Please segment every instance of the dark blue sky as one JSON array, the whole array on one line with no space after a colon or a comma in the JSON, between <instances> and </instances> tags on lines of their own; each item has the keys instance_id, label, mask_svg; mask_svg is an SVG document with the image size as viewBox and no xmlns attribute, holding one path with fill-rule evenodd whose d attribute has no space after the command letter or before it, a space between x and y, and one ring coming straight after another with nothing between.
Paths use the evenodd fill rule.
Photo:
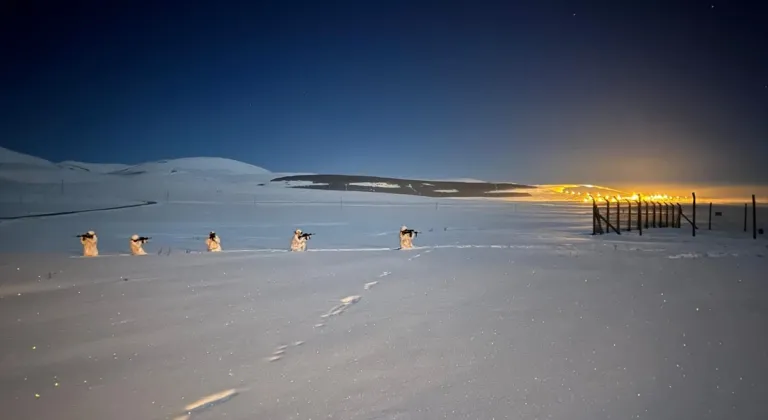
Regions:
<instances>
[{"instance_id":1,"label":"dark blue sky","mask_svg":"<svg viewBox=\"0 0 768 420\"><path fill-rule=\"evenodd\" d=\"M184 156L220 156L246 161L272 170L438 177L468 177L525 182L685 182L768 183L768 8L745 1L463 1L214 1L131 1L131 9L104 2L55 2L13 1L2 8L0 145L49 159L131 163Z\"/></svg>"}]
</instances>

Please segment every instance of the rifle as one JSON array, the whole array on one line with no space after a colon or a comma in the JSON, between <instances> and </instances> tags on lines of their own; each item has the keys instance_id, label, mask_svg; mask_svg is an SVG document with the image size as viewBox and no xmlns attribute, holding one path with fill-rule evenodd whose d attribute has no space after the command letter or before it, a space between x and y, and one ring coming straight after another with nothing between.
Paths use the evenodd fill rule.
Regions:
<instances>
[{"instance_id":1,"label":"rifle","mask_svg":"<svg viewBox=\"0 0 768 420\"><path fill-rule=\"evenodd\" d=\"M145 242L151 239L151 237L140 237L135 240L132 241L136 242Z\"/></svg>"},{"instance_id":2,"label":"rifle","mask_svg":"<svg viewBox=\"0 0 768 420\"><path fill-rule=\"evenodd\" d=\"M215 233L211 233L210 235L209 233L209 239L214 240L216 240L216 235Z\"/></svg>"},{"instance_id":3,"label":"rifle","mask_svg":"<svg viewBox=\"0 0 768 420\"><path fill-rule=\"evenodd\" d=\"M76 235L77 238L80 238L93 239L94 236L93 235L85 234L79 234L81 235Z\"/></svg>"},{"instance_id":4,"label":"rifle","mask_svg":"<svg viewBox=\"0 0 768 420\"><path fill-rule=\"evenodd\" d=\"M311 239L311 236L315 234L313 233L301 233L303 234L299 235L299 238L302 239L306 238L307 240Z\"/></svg>"},{"instance_id":5,"label":"rifle","mask_svg":"<svg viewBox=\"0 0 768 420\"><path fill-rule=\"evenodd\" d=\"M411 229L407 229L400 232L403 234L409 234L413 237L417 237L417 235L421 232Z\"/></svg>"}]
</instances>

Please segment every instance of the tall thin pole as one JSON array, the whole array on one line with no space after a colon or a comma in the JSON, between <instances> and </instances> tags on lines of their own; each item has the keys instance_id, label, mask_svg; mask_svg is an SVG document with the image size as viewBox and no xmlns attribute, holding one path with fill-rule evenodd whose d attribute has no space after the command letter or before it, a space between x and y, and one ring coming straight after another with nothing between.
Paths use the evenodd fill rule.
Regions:
<instances>
[{"instance_id":1,"label":"tall thin pole","mask_svg":"<svg viewBox=\"0 0 768 420\"><path fill-rule=\"evenodd\" d=\"M648 229L649 227L649 203L647 200L645 203L645 229Z\"/></svg>"},{"instance_id":2,"label":"tall thin pole","mask_svg":"<svg viewBox=\"0 0 768 420\"><path fill-rule=\"evenodd\" d=\"M753 239L757 240L756 215L756 198L754 194L752 196L752 217Z\"/></svg>"},{"instance_id":3,"label":"tall thin pole","mask_svg":"<svg viewBox=\"0 0 768 420\"><path fill-rule=\"evenodd\" d=\"M657 207L656 202L652 202L653 210L653 216L652 223L652 227L655 228L657 227L656 218L656 209Z\"/></svg>"},{"instance_id":4,"label":"tall thin pole","mask_svg":"<svg viewBox=\"0 0 768 420\"><path fill-rule=\"evenodd\" d=\"M747 231L747 221L748 207L747 203L745 203L744 208L744 229L743 227L745 234Z\"/></svg>"},{"instance_id":5,"label":"tall thin pole","mask_svg":"<svg viewBox=\"0 0 768 420\"><path fill-rule=\"evenodd\" d=\"M624 199L627 201L628 205L627 227L627 231L631 232L632 228L632 202L628 199Z\"/></svg>"},{"instance_id":6,"label":"tall thin pole","mask_svg":"<svg viewBox=\"0 0 768 420\"><path fill-rule=\"evenodd\" d=\"M641 213L642 207L642 197L641 198L640 196L636 202L638 211L637 212L637 228L639 232L639 235L642 236L642 211Z\"/></svg>"},{"instance_id":7,"label":"tall thin pole","mask_svg":"<svg viewBox=\"0 0 768 420\"><path fill-rule=\"evenodd\" d=\"M620 200L617 199L616 203L617 205L617 210L616 208L617 213L616 220L616 226L619 231L621 228L621 215Z\"/></svg>"},{"instance_id":8,"label":"tall thin pole","mask_svg":"<svg viewBox=\"0 0 768 420\"><path fill-rule=\"evenodd\" d=\"M708 230L712 231L712 211L713 205L711 201L709 204L709 213L708 226Z\"/></svg>"},{"instance_id":9,"label":"tall thin pole","mask_svg":"<svg viewBox=\"0 0 768 420\"><path fill-rule=\"evenodd\" d=\"M675 209L675 205L673 204L671 204L672 214L672 227L675 228L680 227L676 225Z\"/></svg>"},{"instance_id":10,"label":"tall thin pole","mask_svg":"<svg viewBox=\"0 0 768 420\"><path fill-rule=\"evenodd\" d=\"M692 216L693 223L692 224L692 234L694 238L696 235L696 196L695 192L692 192L693 201Z\"/></svg>"}]
</instances>

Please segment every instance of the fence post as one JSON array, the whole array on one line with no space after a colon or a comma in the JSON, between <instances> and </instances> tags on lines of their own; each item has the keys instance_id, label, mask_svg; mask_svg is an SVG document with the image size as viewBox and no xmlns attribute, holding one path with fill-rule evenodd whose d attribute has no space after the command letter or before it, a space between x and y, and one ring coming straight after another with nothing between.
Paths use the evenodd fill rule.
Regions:
<instances>
[{"instance_id":1,"label":"fence post","mask_svg":"<svg viewBox=\"0 0 768 420\"><path fill-rule=\"evenodd\" d=\"M592 217L593 223L593 230L592 234L593 236L596 235L596 231L597 217L596 213L597 211L597 207L593 197L592 201L593 203L592 209L593 211Z\"/></svg>"},{"instance_id":2,"label":"fence post","mask_svg":"<svg viewBox=\"0 0 768 420\"><path fill-rule=\"evenodd\" d=\"M663 228L664 226L664 207L663 203L658 203L659 215L658 224L657 224L659 228Z\"/></svg>"},{"instance_id":3,"label":"fence post","mask_svg":"<svg viewBox=\"0 0 768 420\"><path fill-rule=\"evenodd\" d=\"M752 216L753 239L757 239L756 217L756 198L754 194L752 196Z\"/></svg>"},{"instance_id":4,"label":"fence post","mask_svg":"<svg viewBox=\"0 0 768 420\"><path fill-rule=\"evenodd\" d=\"M652 202L653 212L652 227L655 228L657 227L656 220L656 202Z\"/></svg>"},{"instance_id":5,"label":"fence post","mask_svg":"<svg viewBox=\"0 0 768 420\"><path fill-rule=\"evenodd\" d=\"M747 231L747 219L748 209L747 211L748 206L747 203L745 203L744 208L744 230L745 234Z\"/></svg>"},{"instance_id":6,"label":"fence post","mask_svg":"<svg viewBox=\"0 0 768 420\"><path fill-rule=\"evenodd\" d=\"M625 199L625 200L628 204L627 226L627 231L631 232L632 224L632 203L629 199Z\"/></svg>"},{"instance_id":7,"label":"fence post","mask_svg":"<svg viewBox=\"0 0 768 420\"><path fill-rule=\"evenodd\" d=\"M696 215L696 196L695 192L692 192L693 203L692 206L692 221L693 219L692 228L692 234L694 238L696 235L696 228L697 224Z\"/></svg>"},{"instance_id":8,"label":"fence post","mask_svg":"<svg viewBox=\"0 0 768 420\"><path fill-rule=\"evenodd\" d=\"M607 210L606 219L610 225L610 203L609 199L604 197L604 199L606 202L606 206ZM610 229L607 229L608 233L610 233Z\"/></svg>"},{"instance_id":9,"label":"fence post","mask_svg":"<svg viewBox=\"0 0 768 420\"><path fill-rule=\"evenodd\" d=\"M645 204L645 229L648 229L649 227L649 203L646 199Z\"/></svg>"},{"instance_id":10,"label":"fence post","mask_svg":"<svg viewBox=\"0 0 768 420\"><path fill-rule=\"evenodd\" d=\"M593 203L593 209L594 215L596 219L597 232L602 235L604 232L602 227L601 216L599 213L599 208L597 204L595 199L591 196ZM609 230L608 226L606 226L606 230Z\"/></svg>"},{"instance_id":11,"label":"fence post","mask_svg":"<svg viewBox=\"0 0 768 420\"><path fill-rule=\"evenodd\" d=\"M709 204L709 213L708 226L708 230L712 231L712 211L713 205L711 201Z\"/></svg>"},{"instance_id":12,"label":"fence post","mask_svg":"<svg viewBox=\"0 0 768 420\"><path fill-rule=\"evenodd\" d=\"M616 213L617 211L616 222L616 226L620 231L621 227L621 213L620 200L616 199L617 206Z\"/></svg>"},{"instance_id":13,"label":"fence post","mask_svg":"<svg viewBox=\"0 0 768 420\"><path fill-rule=\"evenodd\" d=\"M678 227L676 223L675 210L675 205L673 204L671 204L672 212L672 227L674 228L678 228L679 226Z\"/></svg>"},{"instance_id":14,"label":"fence post","mask_svg":"<svg viewBox=\"0 0 768 420\"><path fill-rule=\"evenodd\" d=\"M642 211L641 213L642 207L642 198L643 197L639 196L637 201L636 202L638 211L637 212L637 228L639 232L639 235L642 236Z\"/></svg>"},{"instance_id":15,"label":"fence post","mask_svg":"<svg viewBox=\"0 0 768 420\"><path fill-rule=\"evenodd\" d=\"M669 227L669 207L668 203L664 203L665 209L665 218L664 227L667 228Z\"/></svg>"}]
</instances>

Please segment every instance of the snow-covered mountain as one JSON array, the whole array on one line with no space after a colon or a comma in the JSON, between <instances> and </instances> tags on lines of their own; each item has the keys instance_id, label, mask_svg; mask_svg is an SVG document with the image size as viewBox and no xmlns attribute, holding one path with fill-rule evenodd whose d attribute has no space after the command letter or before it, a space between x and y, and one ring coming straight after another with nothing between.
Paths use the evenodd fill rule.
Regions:
<instances>
[{"instance_id":1,"label":"snow-covered mountain","mask_svg":"<svg viewBox=\"0 0 768 420\"><path fill-rule=\"evenodd\" d=\"M97 180L102 176L135 175L159 176L186 173L201 175L267 175L272 174L269 170L242 162L230 159L214 157L195 157L165 160L143 163L136 165L92 163L69 161L57 163L0 147L0 179L23 183L52 183Z\"/></svg>"},{"instance_id":2,"label":"snow-covered mountain","mask_svg":"<svg viewBox=\"0 0 768 420\"><path fill-rule=\"evenodd\" d=\"M236 175L259 175L270 174L269 170L253 165L231 159L212 157L193 157L149 162L127 167L109 173L119 175L162 174L189 173L202 173L207 172Z\"/></svg>"},{"instance_id":3,"label":"snow-covered mountain","mask_svg":"<svg viewBox=\"0 0 768 420\"><path fill-rule=\"evenodd\" d=\"M54 166L54 164L47 160L29 155L17 152L4 148L0 147L0 165L26 165L46 167Z\"/></svg>"}]
</instances>

